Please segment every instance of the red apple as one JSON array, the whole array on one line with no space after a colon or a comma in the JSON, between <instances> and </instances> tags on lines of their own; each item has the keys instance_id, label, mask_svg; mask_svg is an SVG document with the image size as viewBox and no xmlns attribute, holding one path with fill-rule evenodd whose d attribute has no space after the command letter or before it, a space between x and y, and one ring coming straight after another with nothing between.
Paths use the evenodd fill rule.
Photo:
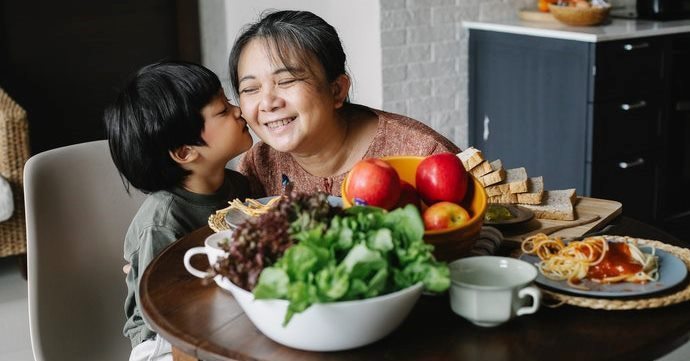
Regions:
<instances>
[{"instance_id":1,"label":"red apple","mask_svg":"<svg viewBox=\"0 0 690 361\"><path fill-rule=\"evenodd\" d=\"M470 217L468 212L464 208L457 204L443 201L444 202L438 202L432 205L425 210L422 215L423 220L426 230L439 230L462 225L469 221Z\"/></svg>"},{"instance_id":2,"label":"red apple","mask_svg":"<svg viewBox=\"0 0 690 361\"><path fill-rule=\"evenodd\" d=\"M417 190L423 201L429 206L437 202L445 201L459 204L464 198L468 185L468 176L461 161L455 154L449 153L438 153L427 157L420 162L416 171L416 184Z\"/></svg>"},{"instance_id":3,"label":"red apple","mask_svg":"<svg viewBox=\"0 0 690 361\"><path fill-rule=\"evenodd\" d=\"M407 204L411 204L415 206L421 210L421 200L415 188L409 183L401 179L400 192L400 196L398 201L396 207L403 207L407 205Z\"/></svg>"},{"instance_id":4,"label":"red apple","mask_svg":"<svg viewBox=\"0 0 690 361\"><path fill-rule=\"evenodd\" d=\"M361 160L353 167L348 176L346 194L349 200L354 204L359 204L363 202L367 205L380 207L386 209L392 209L396 204L400 196L400 179L394 168L383 160L372 158Z\"/></svg>"}]
</instances>

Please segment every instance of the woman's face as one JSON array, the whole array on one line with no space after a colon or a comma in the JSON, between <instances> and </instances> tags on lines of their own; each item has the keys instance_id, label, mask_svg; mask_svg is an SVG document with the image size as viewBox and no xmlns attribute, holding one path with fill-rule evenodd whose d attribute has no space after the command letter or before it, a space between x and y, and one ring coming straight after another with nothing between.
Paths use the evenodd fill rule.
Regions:
<instances>
[{"instance_id":1,"label":"woman's face","mask_svg":"<svg viewBox=\"0 0 690 361\"><path fill-rule=\"evenodd\" d=\"M322 67L312 58L309 65L311 70L305 69L297 62L290 64L282 64L278 57L268 53L265 43L262 39L254 39L247 44L242 51L238 63L239 101L243 116L254 131L262 140L273 148L282 152L306 154L318 151L320 144L327 140L330 131L336 127L335 109L343 105L332 92L333 87L327 81Z\"/></svg>"}]
</instances>

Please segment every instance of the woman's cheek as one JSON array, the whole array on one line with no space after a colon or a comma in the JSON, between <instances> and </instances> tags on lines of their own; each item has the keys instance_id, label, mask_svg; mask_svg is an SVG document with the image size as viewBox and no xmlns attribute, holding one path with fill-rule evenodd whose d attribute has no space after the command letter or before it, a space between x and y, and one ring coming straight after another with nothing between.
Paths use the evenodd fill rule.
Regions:
<instances>
[{"instance_id":1,"label":"woman's cheek","mask_svg":"<svg viewBox=\"0 0 690 361\"><path fill-rule=\"evenodd\" d=\"M240 104L241 112L242 116L250 127L255 130L255 126L258 124L257 117L257 112L255 107L253 107L252 103L248 101L240 99Z\"/></svg>"},{"instance_id":2,"label":"woman's cheek","mask_svg":"<svg viewBox=\"0 0 690 361\"><path fill-rule=\"evenodd\" d=\"M256 122L248 121L247 120L247 124L255 133L259 133L260 130L258 124Z\"/></svg>"}]
</instances>

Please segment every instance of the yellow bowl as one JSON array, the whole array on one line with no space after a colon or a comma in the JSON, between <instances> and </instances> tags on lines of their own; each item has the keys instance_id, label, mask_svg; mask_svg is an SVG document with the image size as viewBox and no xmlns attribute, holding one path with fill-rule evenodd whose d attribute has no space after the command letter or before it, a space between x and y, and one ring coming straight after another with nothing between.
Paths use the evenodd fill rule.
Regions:
<instances>
[{"instance_id":1,"label":"yellow bowl","mask_svg":"<svg viewBox=\"0 0 690 361\"><path fill-rule=\"evenodd\" d=\"M467 255L476 241L482 226L487 206L487 197L483 186L473 176L468 173L468 177L473 181L468 184L467 193L460 205L470 213L470 220L462 225L441 230L429 230L424 232L424 241L435 246L434 255L438 260L451 261ZM394 156L381 158L390 164L397 172L401 180L405 181L416 187L416 168L425 157L417 156ZM341 186L342 203L345 208L353 206L346 194L348 175Z\"/></svg>"},{"instance_id":2,"label":"yellow bowl","mask_svg":"<svg viewBox=\"0 0 690 361\"><path fill-rule=\"evenodd\" d=\"M549 10L557 20L567 25L580 26L588 26L600 24L606 20L610 10L610 6L602 7L598 7L594 6L586 8L582 8L573 6L561 6L554 4L549 4Z\"/></svg>"}]
</instances>

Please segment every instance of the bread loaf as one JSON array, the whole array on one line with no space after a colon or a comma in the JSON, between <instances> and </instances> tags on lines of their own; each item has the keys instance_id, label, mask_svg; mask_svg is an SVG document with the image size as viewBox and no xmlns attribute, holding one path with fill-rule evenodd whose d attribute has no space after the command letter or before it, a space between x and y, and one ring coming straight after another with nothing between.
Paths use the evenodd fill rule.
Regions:
<instances>
[{"instance_id":1,"label":"bread loaf","mask_svg":"<svg viewBox=\"0 0 690 361\"><path fill-rule=\"evenodd\" d=\"M469 171L475 178L478 178L492 171L491 165L488 161L484 160L476 166Z\"/></svg>"},{"instance_id":2,"label":"bread loaf","mask_svg":"<svg viewBox=\"0 0 690 361\"><path fill-rule=\"evenodd\" d=\"M565 190L557 190L545 191L544 194L542 204L538 205L532 205L526 204L522 206L531 210L535 213L535 217L539 219L566 220L575 220L574 207L573 205L576 198L576 194L575 189L567 189Z\"/></svg>"},{"instance_id":3,"label":"bread loaf","mask_svg":"<svg viewBox=\"0 0 690 361\"><path fill-rule=\"evenodd\" d=\"M530 204L537 205L542 203L544 191L544 187L543 176L537 177L532 177L528 179L527 186L527 192L523 193L516 193L516 203L525 204Z\"/></svg>"},{"instance_id":4,"label":"bread loaf","mask_svg":"<svg viewBox=\"0 0 690 361\"><path fill-rule=\"evenodd\" d=\"M549 191L545 191L543 176L529 178L524 167L504 169L500 158L490 162L484 159L481 151L472 146L457 154L466 170L471 174L483 185L487 195L487 203L521 204L531 209L536 213L538 218L569 220L574 219L573 201L575 194L575 189Z\"/></svg>"},{"instance_id":5,"label":"bread loaf","mask_svg":"<svg viewBox=\"0 0 690 361\"><path fill-rule=\"evenodd\" d=\"M501 160L498 159L491 162L490 164L492 171L478 178L479 182L485 187L499 183L506 179L506 172L503 168Z\"/></svg>"},{"instance_id":6,"label":"bread loaf","mask_svg":"<svg viewBox=\"0 0 690 361\"><path fill-rule=\"evenodd\" d=\"M508 193L522 193L527 192L527 182L528 178L526 169L523 167L506 170L506 175L505 180L501 183L486 187L485 188L488 197L499 196Z\"/></svg>"},{"instance_id":7,"label":"bread loaf","mask_svg":"<svg viewBox=\"0 0 690 361\"><path fill-rule=\"evenodd\" d=\"M457 154L466 170L470 171L479 164L484 161L484 159L481 151L473 147L469 147L460 153Z\"/></svg>"},{"instance_id":8,"label":"bread loaf","mask_svg":"<svg viewBox=\"0 0 690 361\"><path fill-rule=\"evenodd\" d=\"M518 201L517 194L511 193L507 193L499 195L488 197L487 200L488 203L494 203L513 204L518 203Z\"/></svg>"}]
</instances>

